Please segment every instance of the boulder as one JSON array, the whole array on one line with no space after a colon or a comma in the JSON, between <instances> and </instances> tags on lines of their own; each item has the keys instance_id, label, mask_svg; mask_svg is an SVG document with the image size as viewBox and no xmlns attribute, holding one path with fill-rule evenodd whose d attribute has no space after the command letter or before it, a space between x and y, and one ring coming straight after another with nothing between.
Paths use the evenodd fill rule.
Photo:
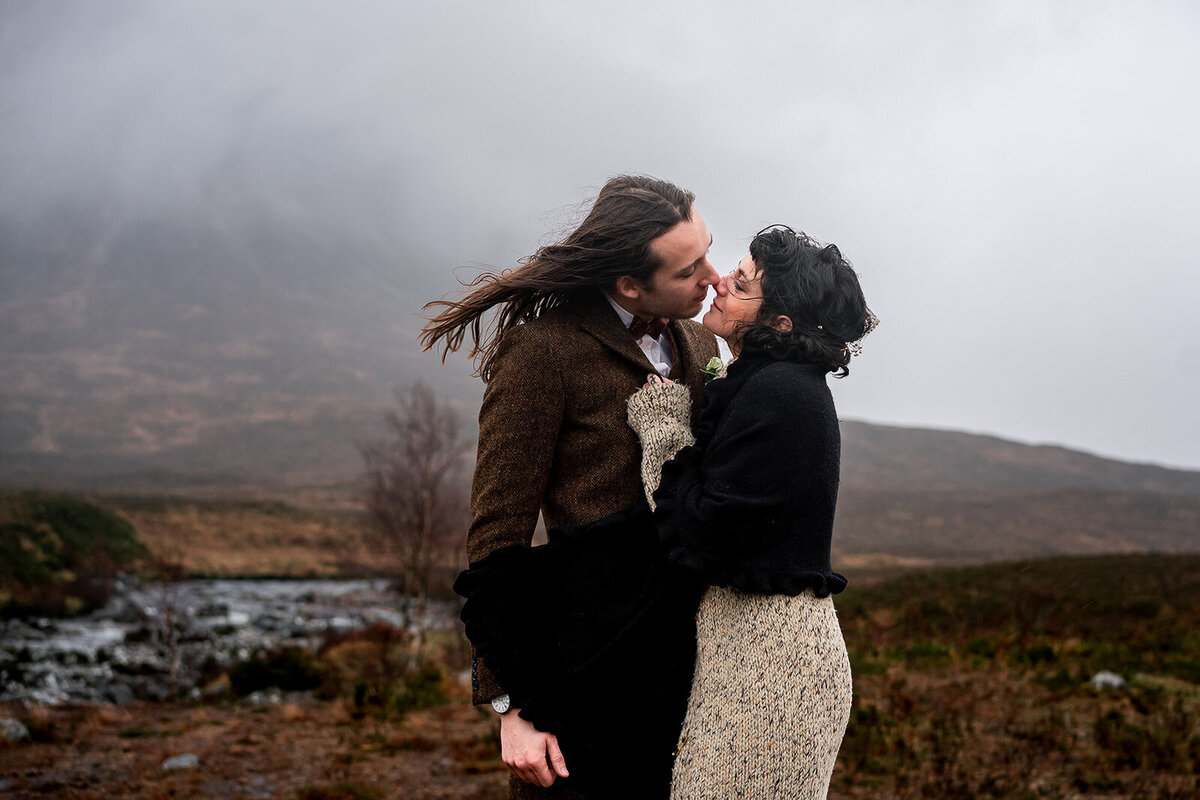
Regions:
<instances>
[{"instance_id":1,"label":"boulder","mask_svg":"<svg viewBox=\"0 0 1200 800\"><path fill-rule=\"evenodd\" d=\"M1125 679L1119 675L1111 671L1103 670L1095 674L1090 680L1091 685L1098 690L1111 689L1120 689L1125 687L1126 683Z\"/></svg>"},{"instance_id":2,"label":"boulder","mask_svg":"<svg viewBox=\"0 0 1200 800\"><path fill-rule=\"evenodd\" d=\"M0 739L10 742L26 741L30 739L30 734L27 728L19 721L13 718L0 718Z\"/></svg>"},{"instance_id":3,"label":"boulder","mask_svg":"<svg viewBox=\"0 0 1200 800\"><path fill-rule=\"evenodd\" d=\"M189 753L183 754L166 759L161 766L164 771L173 771L187 769L192 769L198 767L200 762L198 756Z\"/></svg>"}]
</instances>

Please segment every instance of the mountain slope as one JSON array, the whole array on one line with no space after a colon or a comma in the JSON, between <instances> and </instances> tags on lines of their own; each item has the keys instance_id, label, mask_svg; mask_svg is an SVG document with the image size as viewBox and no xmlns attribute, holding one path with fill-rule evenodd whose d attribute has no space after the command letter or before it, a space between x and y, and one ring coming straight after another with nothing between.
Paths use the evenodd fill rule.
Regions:
<instances>
[{"instance_id":1,"label":"mountain slope","mask_svg":"<svg viewBox=\"0 0 1200 800\"><path fill-rule=\"evenodd\" d=\"M1055 446L1030 446L990 436L844 421L841 489L835 531L835 549L846 565L1030 558L1066 554L1124 553L1141 551L1200 552L1200 472L1121 462Z\"/></svg>"},{"instance_id":2,"label":"mountain slope","mask_svg":"<svg viewBox=\"0 0 1200 800\"><path fill-rule=\"evenodd\" d=\"M1084 488L1200 495L1200 472L1118 461L1056 446L1031 446L991 436L926 429L893 427L843 420L842 485L878 489L961 489L975 487L1012 488Z\"/></svg>"},{"instance_id":3,"label":"mountain slope","mask_svg":"<svg viewBox=\"0 0 1200 800\"><path fill-rule=\"evenodd\" d=\"M394 382L432 369L436 361L415 359L416 300L388 278L398 260L417 256L305 229L266 214L231 217L218 212L187 218L128 218L65 211L36 221L0 220L0 448L0 483L123 490L131 479L141 488L254 483L276 485L338 480L361 464L354 443L369 435Z\"/></svg>"},{"instance_id":4,"label":"mountain slope","mask_svg":"<svg viewBox=\"0 0 1200 800\"><path fill-rule=\"evenodd\" d=\"M1146 552L1200 552L1200 496L1074 488L1048 489L877 490L848 487L840 492L834 536L835 551L842 555L886 554L899 559L969 561L1043 557L1053 555Z\"/></svg>"}]
</instances>

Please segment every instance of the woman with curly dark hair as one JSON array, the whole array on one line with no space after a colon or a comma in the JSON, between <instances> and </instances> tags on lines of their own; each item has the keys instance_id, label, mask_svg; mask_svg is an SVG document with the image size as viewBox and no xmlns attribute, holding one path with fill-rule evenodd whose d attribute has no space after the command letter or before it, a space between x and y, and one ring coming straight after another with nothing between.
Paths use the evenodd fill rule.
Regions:
<instances>
[{"instance_id":1,"label":"woman with curly dark hair","mask_svg":"<svg viewBox=\"0 0 1200 800\"><path fill-rule=\"evenodd\" d=\"M629 400L629 420L644 444L643 476L668 560L707 585L696 616L697 650L692 686L673 773L672 798L824 798L850 712L852 687L849 661L831 597L845 588L846 579L831 569L830 550L839 477L840 432L826 374L845 376L860 339L878 323L865 302L857 276L836 246L820 244L783 226L760 231L736 269L717 284L717 296L702 322L727 342L735 357L724 376L707 384L708 402L691 437L686 390L656 377Z\"/></svg>"}]
</instances>

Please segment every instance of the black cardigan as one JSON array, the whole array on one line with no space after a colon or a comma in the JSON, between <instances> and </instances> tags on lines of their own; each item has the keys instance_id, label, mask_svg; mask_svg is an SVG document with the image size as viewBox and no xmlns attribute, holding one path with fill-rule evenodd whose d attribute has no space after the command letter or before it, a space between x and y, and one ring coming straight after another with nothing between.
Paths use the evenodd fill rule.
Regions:
<instances>
[{"instance_id":1,"label":"black cardigan","mask_svg":"<svg viewBox=\"0 0 1200 800\"><path fill-rule=\"evenodd\" d=\"M796 358L791 352L750 348L731 364L726 377L709 382L707 404L696 426L696 441L664 466L662 480L655 494L655 518L669 558L714 585L728 586L750 593L797 595L809 587L821 598L845 589L846 579L831 569L830 551L840 469L840 433L832 396L826 384L826 370Z\"/></svg>"}]
</instances>

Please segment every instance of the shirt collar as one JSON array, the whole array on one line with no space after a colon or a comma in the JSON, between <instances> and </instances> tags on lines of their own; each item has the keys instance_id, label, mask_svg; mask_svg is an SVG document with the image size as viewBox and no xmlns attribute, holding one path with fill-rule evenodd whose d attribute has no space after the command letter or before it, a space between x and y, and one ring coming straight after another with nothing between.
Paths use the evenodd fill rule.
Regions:
<instances>
[{"instance_id":1,"label":"shirt collar","mask_svg":"<svg viewBox=\"0 0 1200 800\"><path fill-rule=\"evenodd\" d=\"M620 318L624 327L628 328L634 320L635 315L625 309L616 302L608 292L602 292L608 302L616 312Z\"/></svg>"}]
</instances>

